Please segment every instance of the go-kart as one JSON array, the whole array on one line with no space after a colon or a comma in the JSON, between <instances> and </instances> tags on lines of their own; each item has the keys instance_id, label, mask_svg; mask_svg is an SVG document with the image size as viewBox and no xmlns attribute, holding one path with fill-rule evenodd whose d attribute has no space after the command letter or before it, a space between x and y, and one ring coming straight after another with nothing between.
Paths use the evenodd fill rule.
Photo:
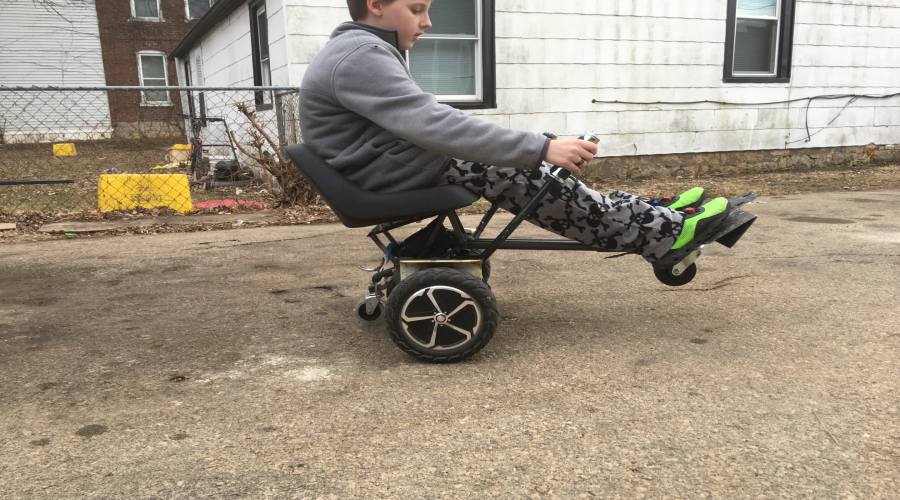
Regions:
<instances>
[{"instance_id":1,"label":"go-kart","mask_svg":"<svg viewBox=\"0 0 900 500\"><path fill-rule=\"evenodd\" d=\"M498 209L496 203L488 209L476 229L466 230L455 211L476 202L480 197L460 185L447 185L396 193L377 193L364 190L349 181L303 144L286 147L286 152L343 224L350 228L373 227L368 235L383 253L380 265L373 269L360 268L373 274L364 299L354 309L360 320L371 322L384 320L392 340L407 353L430 362L457 362L473 355L486 346L498 328L499 316L497 301L488 284L491 256L498 250L567 250L601 252L622 252L618 250L603 250L573 240L551 239L510 239L511 234L532 212L554 186L561 185L572 173L556 166L546 175L547 181L493 240L480 237ZM730 199L730 211L720 229L704 239L704 243L718 242L730 248L734 246L756 219L756 215L744 211L739 208L757 197L750 193ZM659 281L671 287L689 283L697 274L696 261L704 250L703 244L676 262L654 263L654 272ZM396 239L390 231L434 217L430 224L402 241ZM585 134L582 139L598 142L592 134ZM443 226L449 220L451 228Z\"/></svg>"}]
</instances>

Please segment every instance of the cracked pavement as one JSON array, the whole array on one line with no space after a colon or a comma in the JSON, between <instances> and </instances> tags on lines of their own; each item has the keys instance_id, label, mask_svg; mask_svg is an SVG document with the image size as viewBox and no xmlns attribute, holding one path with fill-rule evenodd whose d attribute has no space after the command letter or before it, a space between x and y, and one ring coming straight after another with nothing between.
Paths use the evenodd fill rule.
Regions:
<instances>
[{"instance_id":1,"label":"cracked pavement","mask_svg":"<svg viewBox=\"0 0 900 500\"><path fill-rule=\"evenodd\" d=\"M895 498L900 485L900 393L897 364L900 353L900 210L896 189L764 197L746 208L761 217L733 250L715 244L698 260L698 277L677 290L657 283L649 266L635 256L606 260L607 254L500 250L494 257L491 283L501 311L500 328L491 343L471 360L452 366L419 363L395 347L381 325L362 324L351 315L368 277L355 266L377 263L377 250L361 230L333 224L0 244L0 484L2 498L750 498ZM515 237L548 235L527 225ZM474 226L479 218L466 215L466 226Z\"/></svg>"}]
</instances>

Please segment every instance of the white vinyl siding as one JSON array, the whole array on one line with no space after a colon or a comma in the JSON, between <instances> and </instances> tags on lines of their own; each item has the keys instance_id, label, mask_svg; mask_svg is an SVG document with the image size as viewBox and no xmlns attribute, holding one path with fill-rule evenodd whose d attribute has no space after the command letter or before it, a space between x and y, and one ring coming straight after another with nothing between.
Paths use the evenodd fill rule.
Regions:
<instances>
[{"instance_id":1,"label":"white vinyl siding","mask_svg":"<svg viewBox=\"0 0 900 500\"><path fill-rule=\"evenodd\" d=\"M250 10L245 3L238 8L204 34L189 52L194 74L193 85L224 86L254 86L253 71L252 46L254 42L250 30ZM272 85L281 86L290 84L287 60L287 40L285 33L284 9L277 2L269 1L266 10L267 15L268 41L269 77Z\"/></svg>"},{"instance_id":2,"label":"white vinyl siding","mask_svg":"<svg viewBox=\"0 0 900 500\"><path fill-rule=\"evenodd\" d=\"M93 2L69 2L54 5L55 11L32 0L2 0L2 26L0 32L0 86L102 86L106 84L95 6ZM6 140L11 142L35 140L28 135L37 130L47 132L48 124L54 124L51 133L58 133L60 138L81 139L95 139L107 136L111 132L108 104L105 93L98 93L91 99L72 99L64 109L51 109L24 102L4 103L0 118ZM29 118L12 120L12 116Z\"/></svg>"},{"instance_id":3,"label":"white vinyl siding","mask_svg":"<svg viewBox=\"0 0 900 500\"><path fill-rule=\"evenodd\" d=\"M568 138L589 130L601 137L600 156L609 156L774 149L791 148L900 143L900 97L884 100L859 99L841 112L847 100L813 101L809 113L810 132L825 129L806 142L806 102L741 107L706 104L644 105L591 103L593 99L608 101L697 101L764 102L835 93L886 94L900 91L900 4L884 0L796 1L791 79L790 83L722 83L728 0L688 0L679 2L655 0L496 0L497 109L466 111L487 121L537 133L548 130ZM340 23L349 20L345 0L286 0L290 81L298 85L313 56L328 42L330 32Z\"/></svg>"}]
</instances>

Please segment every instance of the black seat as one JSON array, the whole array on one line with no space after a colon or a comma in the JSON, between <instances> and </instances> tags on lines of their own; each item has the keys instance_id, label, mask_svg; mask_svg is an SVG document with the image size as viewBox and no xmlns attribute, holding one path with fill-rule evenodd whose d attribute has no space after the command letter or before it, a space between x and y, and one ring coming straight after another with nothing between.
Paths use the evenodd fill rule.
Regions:
<instances>
[{"instance_id":1,"label":"black seat","mask_svg":"<svg viewBox=\"0 0 900 500\"><path fill-rule=\"evenodd\" d=\"M303 173L319 194L328 204L345 226L353 228L373 226L377 224L419 217L429 217L468 206L478 200L479 196L460 186L448 185L396 193L377 193L364 190L348 180L304 144L289 146L285 149L293 162Z\"/></svg>"}]
</instances>

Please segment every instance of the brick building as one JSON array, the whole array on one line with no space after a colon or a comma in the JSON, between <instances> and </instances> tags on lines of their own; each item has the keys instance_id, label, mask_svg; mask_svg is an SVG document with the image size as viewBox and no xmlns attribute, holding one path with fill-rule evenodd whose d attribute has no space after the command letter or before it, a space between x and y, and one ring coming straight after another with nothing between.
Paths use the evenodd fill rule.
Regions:
<instances>
[{"instance_id":1,"label":"brick building","mask_svg":"<svg viewBox=\"0 0 900 500\"><path fill-rule=\"evenodd\" d=\"M175 63L167 61L167 54L173 50L209 8L211 0L95 0L104 71L107 86L153 86L178 84ZM181 110L180 100L175 92L109 92L110 116L116 137L162 136L183 134L183 122L177 115Z\"/></svg>"}]
</instances>

